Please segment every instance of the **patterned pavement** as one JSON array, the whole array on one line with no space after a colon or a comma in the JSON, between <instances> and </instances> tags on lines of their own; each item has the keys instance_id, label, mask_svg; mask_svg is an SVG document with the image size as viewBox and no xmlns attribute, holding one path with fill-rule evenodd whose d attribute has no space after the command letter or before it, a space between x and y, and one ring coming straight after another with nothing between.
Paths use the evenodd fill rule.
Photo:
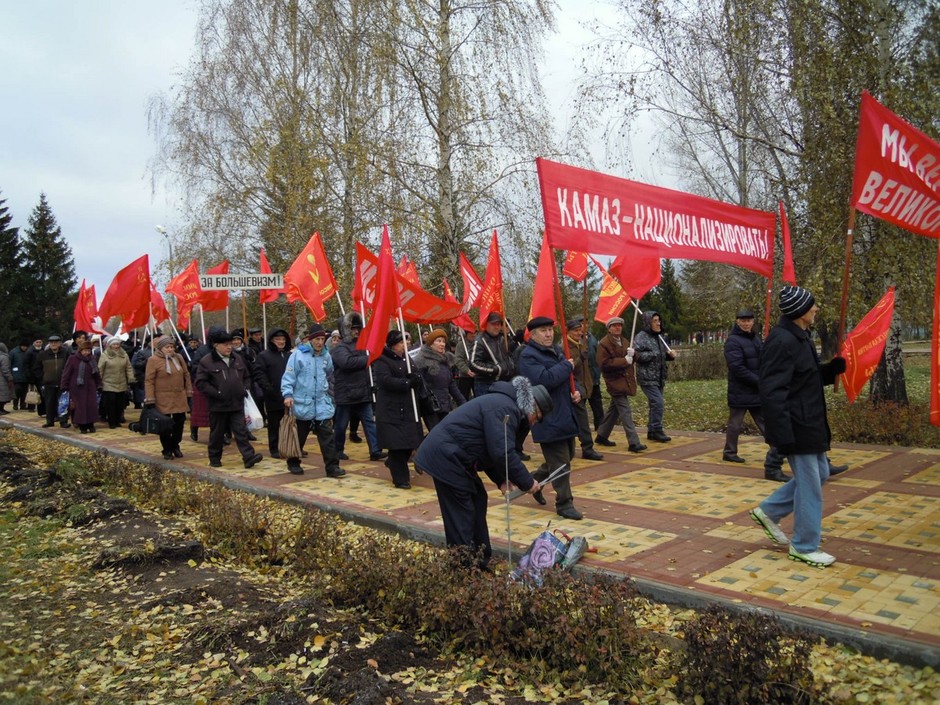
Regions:
<instances>
[{"instance_id":1,"label":"patterned pavement","mask_svg":"<svg viewBox=\"0 0 940 705\"><path fill-rule=\"evenodd\" d=\"M823 570L788 560L786 547L772 545L746 513L778 485L763 479L762 462L766 447L760 438L742 438L739 453L747 463L734 464L721 461L722 435L673 431L671 444L652 443L643 454L628 453L622 430L611 435L617 446L603 449L604 461L575 460L571 481L577 505L586 517L581 521L564 520L552 511L552 490L546 490L546 508L525 495L511 504L510 519L513 555L519 555L539 532L547 528L583 536L597 552L586 554L582 567L631 577L639 588L661 598L694 605L711 600L771 610L784 618L874 653L937 666L940 662L940 450L841 444L829 454L835 464L849 463L851 468L824 486L823 549L837 557L836 564ZM204 441L192 443L187 432L182 448L186 457L173 463L162 460L158 438L137 435L123 428L82 435L73 429L40 429L42 418L17 411L1 418L0 426L8 424L85 446L100 446L134 459L175 467L236 486L326 508L352 519L443 543L443 526L431 479L413 473L411 490L395 490L383 463L369 461L367 445L347 443L346 478L326 479L314 436L308 442L304 476L289 475L283 461L267 458L265 431L255 445L266 459L247 471L233 445L226 449L222 469L208 469ZM508 546L506 504L497 489L490 488L489 526L494 547L504 552ZM530 469L534 470L541 454L529 440ZM780 525L789 533L793 523L788 517Z\"/></svg>"}]
</instances>

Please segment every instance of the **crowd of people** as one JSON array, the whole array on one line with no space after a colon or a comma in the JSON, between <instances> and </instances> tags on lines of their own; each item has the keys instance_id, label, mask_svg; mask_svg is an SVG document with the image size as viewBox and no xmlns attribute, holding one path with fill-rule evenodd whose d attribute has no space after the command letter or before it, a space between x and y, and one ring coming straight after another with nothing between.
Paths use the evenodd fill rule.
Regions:
<instances>
[{"instance_id":1,"label":"crowd of people","mask_svg":"<svg viewBox=\"0 0 940 705\"><path fill-rule=\"evenodd\" d=\"M609 436L619 422L632 454L647 450L634 424L630 399L641 389L648 402L647 442L670 443L664 428L666 372L677 354L664 340L662 315L648 310L632 342L625 335L622 317L606 320L606 334L598 341L580 315L563 322L567 346L556 341L556 321L542 315L529 320L524 330L511 332L503 316L490 313L478 334L429 328L415 346L407 331L389 330L381 356L374 360L356 345L364 326L359 313L345 314L331 333L315 323L293 341L285 329L234 331L212 326L204 341L165 336L135 344L123 337L101 338L76 330L67 343L58 335L22 341L11 352L0 342L0 415L11 400L14 409L39 413L47 427L73 425L82 433L95 433L98 421L120 428L129 404L162 421L158 433L164 460L180 458L187 413L193 442L205 427L209 466L222 468L225 449L234 442L246 469L264 459L253 444L259 440L246 425L245 401L254 400L266 428L269 457L284 460L288 473L303 474L304 447L311 432L315 433L327 477L343 478L346 442L367 443L370 461L384 461L395 489L410 490L413 471L431 476L440 502L448 545L470 547L485 563L491 552L486 524L487 495L478 474L483 471L506 493L514 485L544 505L543 483L551 479L557 515L576 522L584 516L575 504L569 472L579 444L582 459L603 460L595 446L616 446ZM753 330L754 314L743 308L725 344L730 409L723 460L742 463L737 444L747 412L770 445L765 461L765 479L786 483L750 514L775 543L790 543L790 557L821 567L835 560L819 550L822 481L846 469L830 465L822 384L844 370L844 360L821 365L807 333L817 309L811 293L788 286L780 294L781 320L764 345ZM298 448L282 459L280 430L286 414L296 421ZM543 455L538 468L529 473L523 443L529 434ZM791 511L797 518L792 543L776 522ZM605 411L600 390L602 379L610 401ZM785 457L794 473L792 479L781 471Z\"/></svg>"}]
</instances>

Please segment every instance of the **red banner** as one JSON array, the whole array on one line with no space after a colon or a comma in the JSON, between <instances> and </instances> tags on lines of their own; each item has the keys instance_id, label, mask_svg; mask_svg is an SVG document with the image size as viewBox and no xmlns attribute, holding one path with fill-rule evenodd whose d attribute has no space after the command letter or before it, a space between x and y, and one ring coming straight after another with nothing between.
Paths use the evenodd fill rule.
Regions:
<instances>
[{"instance_id":1,"label":"red banner","mask_svg":"<svg viewBox=\"0 0 940 705\"><path fill-rule=\"evenodd\" d=\"M338 288L333 273L326 256L319 233L315 232L293 263L284 277L287 300L291 302L301 300L317 322L327 317L324 306L326 300L335 294Z\"/></svg>"},{"instance_id":2,"label":"red banner","mask_svg":"<svg viewBox=\"0 0 940 705\"><path fill-rule=\"evenodd\" d=\"M88 331L94 330L95 323L95 319L98 315L95 288L94 284L86 288L85 280L83 278L75 305L73 318L77 329Z\"/></svg>"},{"instance_id":3,"label":"red banner","mask_svg":"<svg viewBox=\"0 0 940 705\"><path fill-rule=\"evenodd\" d=\"M732 205L695 195L648 185L539 158L536 160L541 191L546 231L552 248L611 255L622 254L711 261L740 266L769 278L773 271L773 239L775 228L775 214Z\"/></svg>"},{"instance_id":4,"label":"red banner","mask_svg":"<svg viewBox=\"0 0 940 705\"><path fill-rule=\"evenodd\" d=\"M568 251L563 266L562 274L578 282L582 282L587 275L588 265L588 255L583 252Z\"/></svg>"},{"instance_id":5,"label":"red banner","mask_svg":"<svg viewBox=\"0 0 940 705\"><path fill-rule=\"evenodd\" d=\"M858 210L918 234L940 239L940 145L878 102L865 90L862 95L851 205Z\"/></svg>"},{"instance_id":6,"label":"red banner","mask_svg":"<svg viewBox=\"0 0 940 705\"><path fill-rule=\"evenodd\" d=\"M106 325L111 317L120 316L124 330L146 326L150 319L150 288L149 255L144 255L120 270L113 279L99 307L99 314L102 325Z\"/></svg>"},{"instance_id":7,"label":"red banner","mask_svg":"<svg viewBox=\"0 0 940 705\"><path fill-rule=\"evenodd\" d=\"M167 285L165 291L169 294L175 295L177 302L177 327L181 329L188 327L192 310L200 301L203 293L199 279L198 260L194 259L184 271L172 279Z\"/></svg>"},{"instance_id":8,"label":"red banner","mask_svg":"<svg viewBox=\"0 0 940 705\"><path fill-rule=\"evenodd\" d=\"M603 275L603 281L601 291L598 298L595 320L606 324L609 319L620 315L630 302L631 298L618 281L595 259L594 262Z\"/></svg>"},{"instance_id":9,"label":"red banner","mask_svg":"<svg viewBox=\"0 0 940 705\"><path fill-rule=\"evenodd\" d=\"M229 304L229 293L226 289L222 291L203 291L199 302L204 312L218 311L226 309ZM229 261L225 259L222 263L206 271L206 274L229 274Z\"/></svg>"},{"instance_id":10,"label":"red banner","mask_svg":"<svg viewBox=\"0 0 940 705\"><path fill-rule=\"evenodd\" d=\"M462 306L457 302L450 302L432 295L395 270L393 262L393 276L398 286L398 295L404 321L421 324L432 324L452 321L462 313ZM357 242L357 269L355 275L356 285L353 292L353 300L358 305L360 299L364 301L366 310L371 310L374 306L379 268L379 259L364 246Z\"/></svg>"},{"instance_id":11,"label":"red banner","mask_svg":"<svg viewBox=\"0 0 940 705\"><path fill-rule=\"evenodd\" d=\"M894 308L894 287L891 287L880 301L871 309L846 338L841 347L840 354L846 361L846 371L843 376L846 393L850 402L854 402L862 388L871 377L880 362L889 332Z\"/></svg>"}]
</instances>

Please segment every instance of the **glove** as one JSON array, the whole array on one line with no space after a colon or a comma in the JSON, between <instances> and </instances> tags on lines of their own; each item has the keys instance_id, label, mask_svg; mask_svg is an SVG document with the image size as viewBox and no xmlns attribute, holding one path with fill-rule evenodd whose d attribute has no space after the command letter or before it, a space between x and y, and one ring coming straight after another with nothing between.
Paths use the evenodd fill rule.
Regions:
<instances>
[{"instance_id":1,"label":"glove","mask_svg":"<svg viewBox=\"0 0 940 705\"><path fill-rule=\"evenodd\" d=\"M412 372L407 375L409 386L413 389L417 390L421 385L421 379L417 373Z\"/></svg>"},{"instance_id":2,"label":"glove","mask_svg":"<svg viewBox=\"0 0 940 705\"><path fill-rule=\"evenodd\" d=\"M842 357L839 356L832 358L829 364L832 372L837 375L842 374L846 371L846 360Z\"/></svg>"}]
</instances>

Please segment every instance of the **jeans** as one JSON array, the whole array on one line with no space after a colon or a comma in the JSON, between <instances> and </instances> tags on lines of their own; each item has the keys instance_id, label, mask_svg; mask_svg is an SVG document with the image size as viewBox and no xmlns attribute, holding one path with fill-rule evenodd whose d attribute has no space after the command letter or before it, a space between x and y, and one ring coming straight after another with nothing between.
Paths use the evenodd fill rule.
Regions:
<instances>
[{"instance_id":1,"label":"jeans","mask_svg":"<svg viewBox=\"0 0 940 705\"><path fill-rule=\"evenodd\" d=\"M664 399L663 388L656 384L644 384L640 386L648 400L649 412L649 417L647 427L648 433L659 432L663 432Z\"/></svg>"},{"instance_id":2,"label":"jeans","mask_svg":"<svg viewBox=\"0 0 940 705\"><path fill-rule=\"evenodd\" d=\"M374 455L381 452L381 448L378 443L377 434L374 418L372 403L368 401L355 404L345 404L337 405L334 417L334 429L335 447L338 454L342 454L345 448L346 432L351 417L354 413L359 419L364 430L370 453Z\"/></svg>"},{"instance_id":3,"label":"jeans","mask_svg":"<svg viewBox=\"0 0 940 705\"><path fill-rule=\"evenodd\" d=\"M490 388L497 380L485 381L481 380L477 378L478 379L474 379L474 391L473 396L476 397L482 396L488 392Z\"/></svg>"},{"instance_id":4,"label":"jeans","mask_svg":"<svg viewBox=\"0 0 940 705\"><path fill-rule=\"evenodd\" d=\"M641 445L632 417L632 412L628 396L611 397L611 404L597 428L597 437L603 439L608 439L618 418L625 431L629 444L635 447Z\"/></svg>"},{"instance_id":5,"label":"jeans","mask_svg":"<svg viewBox=\"0 0 940 705\"><path fill-rule=\"evenodd\" d=\"M822 485L829 476L828 463L825 452L816 454L794 454L787 456L793 475L792 479L781 486L760 504L761 510L776 523L789 514L794 513L794 528L791 540L792 547L801 553L809 553L819 549L821 534L822 504Z\"/></svg>"}]
</instances>

